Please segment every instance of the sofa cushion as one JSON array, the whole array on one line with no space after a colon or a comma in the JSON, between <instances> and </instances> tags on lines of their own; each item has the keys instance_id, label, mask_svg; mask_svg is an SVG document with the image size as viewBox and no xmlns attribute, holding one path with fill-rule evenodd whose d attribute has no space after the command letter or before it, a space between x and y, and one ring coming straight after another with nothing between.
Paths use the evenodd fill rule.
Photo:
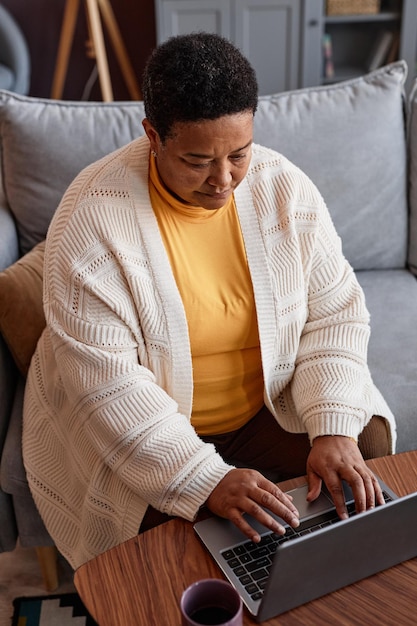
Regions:
<instances>
[{"instance_id":1,"label":"sofa cushion","mask_svg":"<svg viewBox=\"0 0 417 626\"><path fill-rule=\"evenodd\" d=\"M69 102L21 96L7 92L0 92L0 123L1 155L4 191L10 208L16 220L22 253L28 252L35 244L44 239L51 218L67 186L82 168L144 133L141 123L144 116L143 102L115 102L109 103Z\"/></svg>"},{"instance_id":2,"label":"sofa cushion","mask_svg":"<svg viewBox=\"0 0 417 626\"><path fill-rule=\"evenodd\" d=\"M34 351L45 324L42 301L43 277L43 266L45 242L43 241L9 268L0 273L0 330L18 367L22 374L26 375Z\"/></svg>"},{"instance_id":3,"label":"sofa cushion","mask_svg":"<svg viewBox=\"0 0 417 626\"><path fill-rule=\"evenodd\" d=\"M406 75L406 64L401 61L376 70L365 76L337 84L261 97L255 120L255 140L281 152L303 169L315 183L324 197L343 243L344 253L355 269L379 269L402 268L406 265L407 245L407 181L403 86Z\"/></svg>"},{"instance_id":4,"label":"sofa cushion","mask_svg":"<svg viewBox=\"0 0 417 626\"><path fill-rule=\"evenodd\" d=\"M357 273L357 277L364 291L368 308L371 316L371 332L368 353L368 361L373 380L382 393L397 420L397 432L396 453L417 448L416 410L417 350L417 326L416 322L417 300L417 286L415 277L406 269L400 270L366 271Z\"/></svg>"}]
</instances>

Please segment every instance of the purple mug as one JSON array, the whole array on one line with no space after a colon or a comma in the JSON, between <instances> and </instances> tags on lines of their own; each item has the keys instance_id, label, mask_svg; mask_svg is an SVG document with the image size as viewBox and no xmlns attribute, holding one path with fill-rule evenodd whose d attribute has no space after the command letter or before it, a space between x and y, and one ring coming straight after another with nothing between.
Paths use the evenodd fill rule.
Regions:
<instances>
[{"instance_id":1,"label":"purple mug","mask_svg":"<svg viewBox=\"0 0 417 626\"><path fill-rule=\"evenodd\" d=\"M203 579L192 584L183 592L180 604L182 619L182 626L200 626L204 625L221 626L242 626L243 622L243 616L242 601L238 593L231 584L223 580L217 579Z\"/></svg>"}]
</instances>

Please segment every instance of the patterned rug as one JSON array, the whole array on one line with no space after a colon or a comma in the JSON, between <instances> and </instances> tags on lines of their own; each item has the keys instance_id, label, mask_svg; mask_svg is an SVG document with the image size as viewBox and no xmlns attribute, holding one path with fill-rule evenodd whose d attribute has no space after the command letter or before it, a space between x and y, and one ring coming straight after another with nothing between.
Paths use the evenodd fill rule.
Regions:
<instances>
[{"instance_id":1,"label":"patterned rug","mask_svg":"<svg viewBox=\"0 0 417 626\"><path fill-rule=\"evenodd\" d=\"M70 593L61 595L30 597L21 597L17 598L13 601L14 611L12 626L97 626L96 622L91 617L76 593Z\"/></svg>"}]
</instances>

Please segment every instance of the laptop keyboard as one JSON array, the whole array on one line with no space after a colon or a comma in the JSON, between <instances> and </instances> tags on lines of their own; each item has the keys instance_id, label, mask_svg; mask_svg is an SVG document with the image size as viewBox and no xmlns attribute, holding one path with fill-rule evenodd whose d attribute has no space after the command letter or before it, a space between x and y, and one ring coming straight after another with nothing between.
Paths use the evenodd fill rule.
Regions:
<instances>
[{"instance_id":1,"label":"laptop keyboard","mask_svg":"<svg viewBox=\"0 0 417 626\"><path fill-rule=\"evenodd\" d=\"M222 551L221 555L247 592L254 601L260 600L265 589L276 550L282 544L338 522L340 519L334 509L313 519L302 522L296 530L287 526L285 535L279 535L271 531L261 534L261 540L258 544L248 540ZM349 517L355 515L355 506L352 501L347 507ZM384 498L387 503L393 499L384 491Z\"/></svg>"}]
</instances>

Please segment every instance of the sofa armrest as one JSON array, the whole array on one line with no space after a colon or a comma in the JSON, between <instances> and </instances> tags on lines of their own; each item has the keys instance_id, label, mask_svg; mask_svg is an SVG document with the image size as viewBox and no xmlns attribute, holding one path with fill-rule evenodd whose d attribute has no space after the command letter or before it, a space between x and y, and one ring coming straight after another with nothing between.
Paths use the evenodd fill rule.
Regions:
<instances>
[{"instance_id":1,"label":"sofa armrest","mask_svg":"<svg viewBox=\"0 0 417 626\"><path fill-rule=\"evenodd\" d=\"M1 486L1 460L3 448L10 423L10 418L14 400L18 376L18 372L13 358L1 334L0 335L0 552L13 550L17 540L17 527L11 495L4 492ZM13 217L6 205L0 188L0 272L14 263L19 257L19 248L17 231Z\"/></svg>"},{"instance_id":2,"label":"sofa armrest","mask_svg":"<svg viewBox=\"0 0 417 626\"><path fill-rule=\"evenodd\" d=\"M18 375L18 371L13 358L1 334L0 335L0 460L5 439L9 425L10 416L12 409L15 393Z\"/></svg>"},{"instance_id":3,"label":"sofa armrest","mask_svg":"<svg viewBox=\"0 0 417 626\"><path fill-rule=\"evenodd\" d=\"M5 436L7 432L10 414L13 402L17 378L17 369L13 358L9 350L3 337L0 332L0 459ZM1 202L2 198L1 189L0 191L0 271L2 271L15 262L19 257L19 249L17 232L14 220L8 208Z\"/></svg>"},{"instance_id":4,"label":"sofa armrest","mask_svg":"<svg viewBox=\"0 0 417 626\"><path fill-rule=\"evenodd\" d=\"M0 272L16 261L20 257L19 248L18 235L15 222L11 213L6 204L2 202L1 192L0 195Z\"/></svg>"},{"instance_id":5,"label":"sofa armrest","mask_svg":"<svg viewBox=\"0 0 417 626\"><path fill-rule=\"evenodd\" d=\"M5 441L9 428L12 409L14 402L18 376L17 368L4 340L0 333L0 489L2 483L1 460Z\"/></svg>"},{"instance_id":6,"label":"sofa armrest","mask_svg":"<svg viewBox=\"0 0 417 626\"><path fill-rule=\"evenodd\" d=\"M7 434L15 393L18 374L16 365L3 337L0 332L0 462L5 439ZM19 257L18 235L13 217L6 205L0 183L0 271L2 271L15 262ZM0 494L0 501L4 495ZM0 473L0 486L1 484L1 471Z\"/></svg>"},{"instance_id":7,"label":"sofa armrest","mask_svg":"<svg viewBox=\"0 0 417 626\"><path fill-rule=\"evenodd\" d=\"M2 456L3 448L10 422L10 418L15 394L17 378L17 369L1 335L0 336L0 462ZM1 463L0 466L0 552L13 550L16 544L17 536L17 528L13 504L11 494L5 493L1 486Z\"/></svg>"}]
</instances>

